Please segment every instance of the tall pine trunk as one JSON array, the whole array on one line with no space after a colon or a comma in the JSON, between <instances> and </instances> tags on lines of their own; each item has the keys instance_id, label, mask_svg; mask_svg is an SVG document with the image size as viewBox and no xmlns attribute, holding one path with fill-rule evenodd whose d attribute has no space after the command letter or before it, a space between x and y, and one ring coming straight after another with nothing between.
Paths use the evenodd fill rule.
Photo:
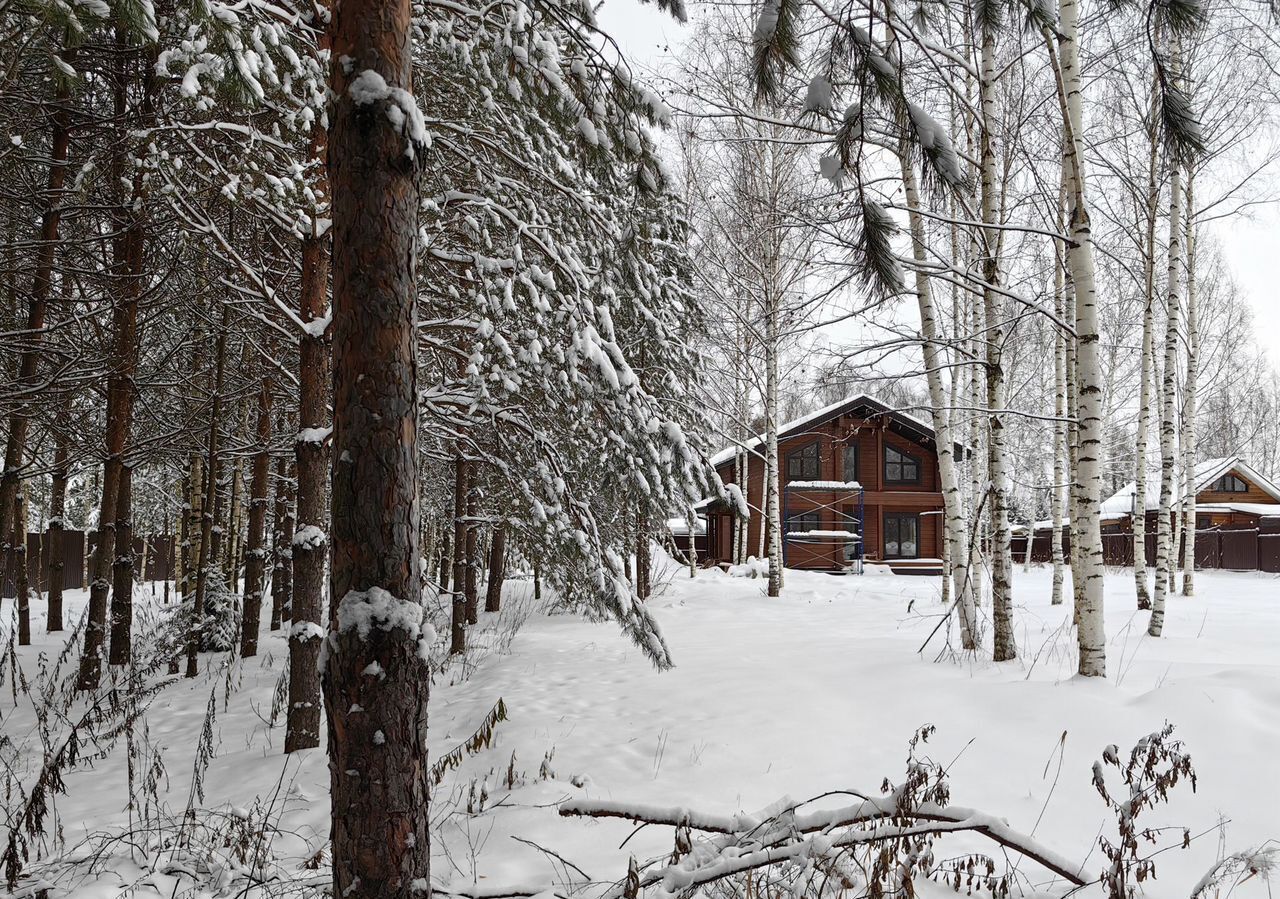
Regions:
<instances>
[{"instance_id":1,"label":"tall pine trunk","mask_svg":"<svg viewBox=\"0 0 1280 899\"><path fill-rule=\"evenodd\" d=\"M450 654L459 654L465 651L467 626L465 582L466 574L466 498L468 491L468 465L460 449L454 464L454 505L452 547L451 635Z\"/></svg>"},{"instance_id":2,"label":"tall pine trunk","mask_svg":"<svg viewBox=\"0 0 1280 899\"><path fill-rule=\"evenodd\" d=\"M488 568L488 580L486 590L485 612L495 613L501 611L501 593L504 581L506 560L505 553L506 527L500 524L494 528L491 540Z\"/></svg>"},{"instance_id":3,"label":"tall pine trunk","mask_svg":"<svg viewBox=\"0 0 1280 899\"><path fill-rule=\"evenodd\" d=\"M13 508L14 512L12 526L13 535L11 560L15 589L15 599L18 622L18 645L25 646L31 644L29 571L27 563L27 543L26 539L27 519L27 508L26 491L20 487Z\"/></svg>"},{"instance_id":4,"label":"tall pine trunk","mask_svg":"<svg viewBox=\"0 0 1280 899\"><path fill-rule=\"evenodd\" d=\"M123 186L129 166L129 141L121 134L121 142L112 162L112 173L127 196L115 212L118 235L113 245L113 290L116 294L112 315L112 345L107 390L105 453L99 513L99 540L93 563L89 608L77 687L83 691L96 690L100 682L103 648L106 641L108 603L116 545L114 529L124 454L131 431L139 342L138 329L138 307L143 284L143 269L147 236L142 208L142 173L135 174L130 187ZM129 51L118 30L116 70L112 74L116 118L122 130L128 127ZM146 77L143 119L149 119L153 77Z\"/></svg>"},{"instance_id":5,"label":"tall pine trunk","mask_svg":"<svg viewBox=\"0 0 1280 899\"><path fill-rule=\"evenodd\" d=\"M51 633L63 630L63 598L65 578L65 547L64 540L67 484L69 479L70 433L66 427L60 427L56 433L50 501L50 517L47 524L48 561L47 574L47 630ZM71 408L71 393L66 393L62 401L60 414L63 422L69 421Z\"/></svg>"},{"instance_id":6,"label":"tall pine trunk","mask_svg":"<svg viewBox=\"0 0 1280 899\"><path fill-rule=\"evenodd\" d=\"M478 591L478 570L479 562L477 517L479 504L479 489L476 482L474 466L469 466L469 475L466 498L466 519L464 589L466 624L470 626L478 623L479 600Z\"/></svg>"},{"instance_id":7,"label":"tall pine trunk","mask_svg":"<svg viewBox=\"0 0 1280 899\"><path fill-rule=\"evenodd\" d=\"M302 271L299 314L305 326L299 342L299 379L298 434L295 444L297 481L296 492L296 531L291 540L293 598L289 642L289 705L285 743L286 753L319 746L321 699L318 667L321 647L325 557L328 544L327 483L329 456L325 441L330 373L328 326L329 237L323 222L328 216L328 178L325 167L327 134L319 122L312 127L308 158L318 166L312 188L316 196L311 232L302 241ZM317 9L325 13L329 4L319 3Z\"/></svg>"},{"instance_id":8,"label":"tall pine trunk","mask_svg":"<svg viewBox=\"0 0 1280 899\"><path fill-rule=\"evenodd\" d=\"M264 375L259 390L257 428L257 447L252 464L247 541L245 556L245 577L240 650L243 658L256 656L268 552L265 541L266 518L268 499L268 481L270 469L271 417L271 381Z\"/></svg>"},{"instance_id":9,"label":"tall pine trunk","mask_svg":"<svg viewBox=\"0 0 1280 899\"><path fill-rule=\"evenodd\" d=\"M415 260L418 211L417 156L424 151L412 125L422 128L411 87L411 3L407 0L346 0L336 4L330 25L332 114L330 164L333 193L334 286L334 440L330 635L323 684L327 714L332 810L333 895L348 898L417 899L430 890L429 769L427 762L427 706L430 678L425 653L419 576L417 334Z\"/></svg>"},{"instance_id":10,"label":"tall pine trunk","mask_svg":"<svg viewBox=\"0 0 1280 899\"><path fill-rule=\"evenodd\" d=\"M187 639L185 677L192 678L198 675L198 655L200 648L210 574L217 565L215 518L217 481L218 476L219 432L225 375L226 349L229 320L229 307L224 306L216 343L212 390L212 398L204 467L204 494L201 502L200 545L197 563L195 591Z\"/></svg>"},{"instance_id":11,"label":"tall pine trunk","mask_svg":"<svg viewBox=\"0 0 1280 899\"><path fill-rule=\"evenodd\" d=\"M270 628L274 631L280 629L284 621L292 619L292 558L291 541L295 529L292 508L292 481L288 456L281 455L277 461L274 488L272 552L273 564L271 583L272 609Z\"/></svg>"},{"instance_id":12,"label":"tall pine trunk","mask_svg":"<svg viewBox=\"0 0 1280 899\"><path fill-rule=\"evenodd\" d=\"M70 135L68 78L58 78L50 120L50 156L30 300L15 385L20 389L32 387L36 374L52 283L53 266L58 242ZM0 530L13 547L25 537L12 537L12 523L30 425L30 408L23 402L16 405L8 417L8 422L3 471L0 475Z\"/></svg>"},{"instance_id":13,"label":"tall pine trunk","mask_svg":"<svg viewBox=\"0 0 1280 899\"><path fill-rule=\"evenodd\" d=\"M122 666L128 664L131 658L131 647L135 562L133 554L132 505L132 465L122 465L120 471L115 526L116 551L113 566L110 637L108 658L111 665Z\"/></svg>"}]
</instances>

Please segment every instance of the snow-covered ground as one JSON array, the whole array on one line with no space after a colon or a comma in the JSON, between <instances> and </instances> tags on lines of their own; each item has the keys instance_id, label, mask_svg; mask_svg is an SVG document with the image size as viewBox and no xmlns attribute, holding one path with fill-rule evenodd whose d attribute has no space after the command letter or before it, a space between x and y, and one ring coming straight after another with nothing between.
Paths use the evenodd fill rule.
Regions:
<instances>
[{"instance_id":1,"label":"snow-covered ground","mask_svg":"<svg viewBox=\"0 0 1280 899\"><path fill-rule=\"evenodd\" d=\"M1114 835L1115 823L1091 783L1091 767L1109 743L1126 752L1138 738L1172 721L1194 759L1199 791L1182 786L1141 824L1186 826L1196 837L1190 849L1163 852L1148 896L1185 896L1219 854L1258 846L1280 835L1280 580L1268 575L1207 572L1198 575L1199 596L1171 600L1163 639L1145 637L1146 614L1133 610L1131 571L1114 571L1107 579L1108 679L1078 680L1068 606L1050 606L1048 569L1016 574L1019 661L1000 665L946 651L944 630L927 641L942 615L936 579L886 576L839 577L790 571L784 598L767 599L763 581L702 571L696 579L672 565L652 605L676 659L676 669L658 673L611 625L533 613L509 645L480 654L442 674L432 694L431 737L433 756L466 741L500 697L509 711L489 748L469 757L438 786L434 877L440 884L537 885L582 878L542 849L552 850L600 883L622 878L632 852L642 861L671 852L672 833L649 827L619 848L633 828L624 822L560 818L555 807L563 799L586 796L726 813L755 811L785 796L798 800L841 787L877 792L884 777L900 780L912 731L927 723L938 728L925 750L950 769L953 802L999 815L1046 846L1099 872L1098 834ZM205 779L205 807L253 817L255 799L280 821L272 852L294 868L323 846L327 827L327 771L322 750L282 757L283 726L269 727L272 696L287 657L283 633L264 633L260 656L232 670L203 660L213 673L167 687L146 717L152 742L163 747L165 803L180 815L191 789L193 758L211 694L216 696L216 752ZM123 829L129 820L124 755L120 752L69 778L56 807L70 847L91 833ZM56 887L83 895L114 896L131 884L170 895L179 875L147 873L154 864L125 862L116 846L94 882L63 875ZM14 710L7 682L0 698L5 736L21 744L32 723L29 705ZM528 606L527 583L512 581L506 621L489 623L490 643ZM21 651L22 666L34 671L38 651L56 652L37 609L37 645ZM938 854L993 847L972 839L946 838ZM1009 858L1034 884L1050 881L1033 863ZM1235 890L1238 897L1271 895L1260 877ZM78 615L84 595L69 596L70 616ZM518 785L505 785L512 766Z\"/></svg>"}]
</instances>

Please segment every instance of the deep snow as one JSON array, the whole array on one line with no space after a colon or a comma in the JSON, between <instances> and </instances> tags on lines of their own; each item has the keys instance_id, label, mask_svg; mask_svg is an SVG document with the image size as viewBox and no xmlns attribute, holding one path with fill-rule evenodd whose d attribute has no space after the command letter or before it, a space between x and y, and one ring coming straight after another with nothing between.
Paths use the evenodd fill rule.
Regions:
<instances>
[{"instance_id":1,"label":"deep snow","mask_svg":"<svg viewBox=\"0 0 1280 899\"><path fill-rule=\"evenodd\" d=\"M762 580L701 571L696 579L669 561L652 604L676 660L676 669L660 674L610 625L535 612L506 647L504 637L529 610L528 582L511 581L504 618L487 622L486 647L441 674L431 696L432 756L466 741L500 696L509 710L491 748L468 758L437 787L434 881L457 889L477 881L490 888L561 884L566 866L520 838L557 853L600 883L622 878L630 852L642 861L671 852L671 831L648 827L619 849L633 827L621 822L559 818L556 803L582 796L686 807L710 813L753 812L787 795L798 800L838 787L877 791L884 777L901 778L908 737L923 723L938 727L926 752L950 767L953 801L998 815L1060 854L1100 871L1099 833L1114 833L1114 822L1090 782L1090 768L1108 743L1127 748L1169 720L1194 757L1200 791L1182 787L1144 823L1185 826L1198 836L1191 849L1163 852L1149 896L1185 896L1217 856L1280 838L1280 653L1280 580L1264 574L1198 573L1198 597L1171 599L1163 639L1145 636L1146 614L1133 610L1131 571L1107 575L1108 679L1078 680L1068 606L1050 607L1048 568L1015 573L1020 661L999 665L945 651L942 631L918 653L942 613L936 579L874 575L843 577L788 571L784 598L768 600ZM147 716L152 741L163 746L169 809L179 815L190 792L194 750L211 693L217 694L217 752L208 769L205 807L241 815L258 799L282 817L272 851L288 875L323 880L323 871L298 870L323 845L327 828L327 771L323 750L282 757L283 728L266 722L286 656L285 632L264 632L259 657L232 669L233 692L225 702L226 670L212 655L202 660L202 678L167 687ZM85 835L121 830L127 824L124 752L67 778L69 795L56 802L68 845L85 856ZM166 895L190 882L116 846L110 863L88 878L83 867L33 865L63 893L112 897L131 884ZM21 745L33 722L29 704L13 709L7 683L0 704L5 735ZM38 651L56 652L62 643L43 634L42 604L32 625L38 644L19 653L23 667L34 671ZM944 838L938 854L996 847L972 839ZM469 794L486 780L484 811L466 815ZM1260 877L1234 891L1241 898L1270 895ZM1034 884L1050 882L1032 863L1011 858ZM80 592L68 596L68 620L75 620L86 599ZM518 786L504 785L514 751ZM222 875L223 888L239 895L232 872ZM6 600L0 619L12 626L12 602Z\"/></svg>"}]
</instances>

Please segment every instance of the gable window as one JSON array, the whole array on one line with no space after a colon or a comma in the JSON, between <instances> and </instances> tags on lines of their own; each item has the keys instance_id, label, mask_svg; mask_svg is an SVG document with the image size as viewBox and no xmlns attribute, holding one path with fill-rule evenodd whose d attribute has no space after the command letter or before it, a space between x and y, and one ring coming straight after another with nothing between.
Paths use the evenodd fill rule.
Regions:
<instances>
[{"instance_id":1,"label":"gable window","mask_svg":"<svg viewBox=\"0 0 1280 899\"><path fill-rule=\"evenodd\" d=\"M851 442L845 444L843 449L842 470L842 480L845 482L858 482L859 455L857 443Z\"/></svg>"},{"instance_id":2,"label":"gable window","mask_svg":"<svg viewBox=\"0 0 1280 899\"><path fill-rule=\"evenodd\" d=\"M885 446L884 475L885 481L889 483L917 483L920 479L920 464L918 459L889 446Z\"/></svg>"},{"instance_id":3,"label":"gable window","mask_svg":"<svg viewBox=\"0 0 1280 899\"><path fill-rule=\"evenodd\" d=\"M1225 474L1214 482L1210 489L1214 492L1235 493L1247 493L1249 488L1244 480L1233 474Z\"/></svg>"},{"instance_id":4,"label":"gable window","mask_svg":"<svg viewBox=\"0 0 1280 899\"><path fill-rule=\"evenodd\" d=\"M817 440L792 452L787 455L786 472L788 480L818 480L820 476L820 465L819 444Z\"/></svg>"},{"instance_id":5,"label":"gable window","mask_svg":"<svg viewBox=\"0 0 1280 899\"><path fill-rule=\"evenodd\" d=\"M914 513L885 512L883 516L884 536L884 558L919 558L919 517Z\"/></svg>"}]
</instances>

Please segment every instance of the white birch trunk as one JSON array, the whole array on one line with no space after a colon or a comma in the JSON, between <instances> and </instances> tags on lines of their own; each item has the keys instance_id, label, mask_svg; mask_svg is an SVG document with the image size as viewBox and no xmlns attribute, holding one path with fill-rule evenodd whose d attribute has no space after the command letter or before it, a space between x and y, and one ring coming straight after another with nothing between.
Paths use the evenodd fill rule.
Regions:
<instances>
[{"instance_id":1,"label":"white birch trunk","mask_svg":"<svg viewBox=\"0 0 1280 899\"><path fill-rule=\"evenodd\" d=\"M1196 434L1199 340L1195 266L1194 176L1188 169L1185 193L1185 278L1187 341L1187 364L1184 390L1183 435L1184 508L1183 529L1185 544L1183 556L1183 596L1194 596L1195 545L1196 523L1196 488L1194 472L1196 460Z\"/></svg>"},{"instance_id":2,"label":"white birch trunk","mask_svg":"<svg viewBox=\"0 0 1280 899\"><path fill-rule=\"evenodd\" d=\"M932 424L935 431L944 508L945 550L951 565L951 572L944 571L944 599L949 575L955 580L955 597L960 620L962 647L967 650L975 649L976 617L968 574L966 538L967 529L954 456L954 445L942 374L942 362L935 305L929 280L921 268L916 268L915 282L921 325L921 344L930 398ZM914 260L921 265L928 263L917 182L908 157L904 151L899 156L908 210Z\"/></svg>"},{"instance_id":3,"label":"white birch trunk","mask_svg":"<svg viewBox=\"0 0 1280 899\"><path fill-rule=\"evenodd\" d=\"M1176 459L1176 436L1175 409L1180 309L1182 224L1181 219L1183 201L1180 166L1176 161L1171 164L1170 187L1167 293L1167 314L1161 404L1160 442L1161 460L1161 480L1157 530L1157 566L1151 616L1148 628L1149 636L1158 637L1162 634L1166 599L1173 587L1173 557L1176 552L1173 511ZM1171 78L1177 79L1179 50L1175 38L1170 57Z\"/></svg>"},{"instance_id":4,"label":"white birch trunk","mask_svg":"<svg viewBox=\"0 0 1280 899\"><path fill-rule=\"evenodd\" d=\"M1073 555L1083 582L1078 586L1076 616L1080 676L1105 676L1105 630L1103 618L1103 560L1099 517L1101 501L1101 455L1103 447L1102 390L1099 356L1100 331L1095 281L1094 256L1083 163L1082 76L1079 55L1079 0L1063 0L1061 7L1061 71L1069 163L1069 191L1072 201L1068 255L1075 300L1078 445L1074 487L1077 515L1073 532Z\"/></svg>"},{"instance_id":5,"label":"white birch trunk","mask_svg":"<svg viewBox=\"0 0 1280 899\"><path fill-rule=\"evenodd\" d=\"M773 598L780 595L783 584L782 519L780 504L780 488L778 446L778 345L779 340L778 301L771 291L766 291L765 315L766 319L766 389L765 393L766 429L766 475L768 496L769 560L768 595Z\"/></svg>"},{"instance_id":6,"label":"white birch trunk","mask_svg":"<svg viewBox=\"0 0 1280 899\"><path fill-rule=\"evenodd\" d=\"M1004 404L1003 333L1001 308L995 287L1000 278L997 228L984 227L982 243L986 360L986 407L988 411L988 483L991 528L992 610L994 637L993 658L996 662L1017 658L1012 616L1012 581L1011 533L1008 516L1008 478L1006 470L1004 427L1001 412ZM993 225L997 222L996 165L992 135L996 119L995 96L995 53L993 32L987 31L983 36L979 87L982 113L980 141L981 195L981 217L984 225Z\"/></svg>"},{"instance_id":7,"label":"white birch trunk","mask_svg":"<svg viewBox=\"0 0 1280 899\"><path fill-rule=\"evenodd\" d=\"M1139 405L1135 444L1135 490L1132 523L1136 602L1139 609L1150 609L1151 597L1148 584L1146 549L1146 491L1149 430L1154 379L1152 368L1154 350L1155 262L1157 251L1155 236L1159 195L1157 180L1158 143L1153 110L1149 134L1148 177L1146 207L1147 223L1144 268L1144 305ZM1152 83L1153 99L1159 83Z\"/></svg>"},{"instance_id":8,"label":"white birch trunk","mask_svg":"<svg viewBox=\"0 0 1280 899\"><path fill-rule=\"evenodd\" d=\"M1054 327L1055 417L1053 439L1053 490L1051 498L1051 556L1053 568L1051 595L1051 605L1058 605L1063 603L1064 563L1062 548L1063 525L1066 503L1066 477L1067 431L1066 420L1068 413L1066 390L1066 356L1068 335L1062 328ZM1055 314L1065 321L1066 307L1063 248L1055 245L1054 294ZM1063 208L1065 204L1065 190L1059 199L1058 220L1058 232L1062 232L1065 227Z\"/></svg>"}]
</instances>

